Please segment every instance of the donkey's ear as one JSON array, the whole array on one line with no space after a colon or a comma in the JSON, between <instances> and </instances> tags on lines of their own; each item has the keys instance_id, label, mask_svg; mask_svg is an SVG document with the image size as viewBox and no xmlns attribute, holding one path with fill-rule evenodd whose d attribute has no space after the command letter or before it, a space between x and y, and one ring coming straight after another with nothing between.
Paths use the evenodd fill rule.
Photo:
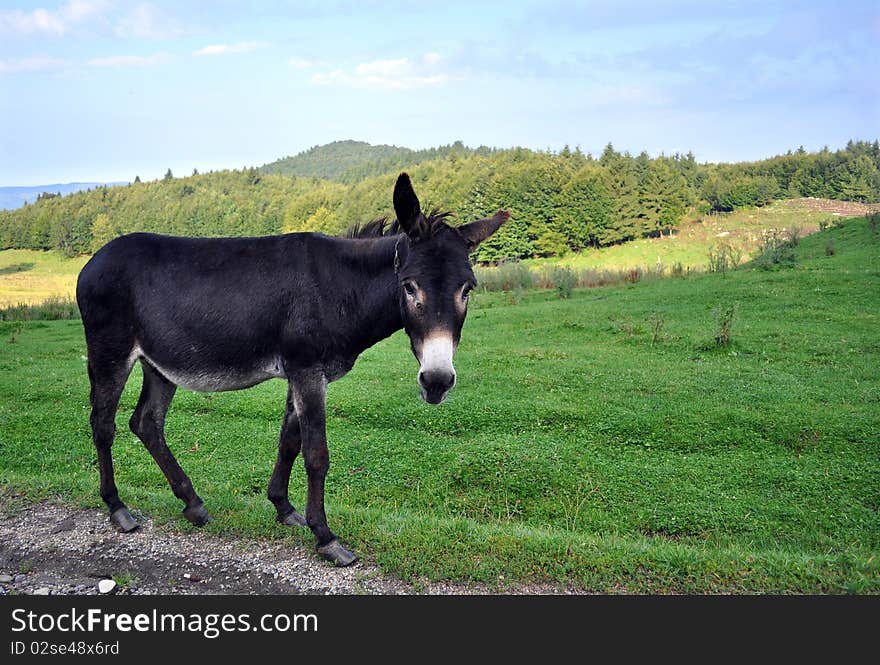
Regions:
<instances>
[{"instance_id":1,"label":"donkey's ear","mask_svg":"<svg viewBox=\"0 0 880 665\"><path fill-rule=\"evenodd\" d=\"M396 182L393 194L393 203L397 219L402 229L412 238L416 238L420 236L422 229L422 217L420 203L414 191L409 175L405 172L400 174Z\"/></svg>"},{"instance_id":2,"label":"donkey's ear","mask_svg":"<svg viewBox=\"0 0 880 665\"><path fill-rule=\"evenodd\" d=\"M457 227L459 232L466 241L470 250L474 249L482 242L493 234L509 219L510 215L509 211L505 210L500 210L492 217L483 219Z\"/></svg>"}]
</instances>

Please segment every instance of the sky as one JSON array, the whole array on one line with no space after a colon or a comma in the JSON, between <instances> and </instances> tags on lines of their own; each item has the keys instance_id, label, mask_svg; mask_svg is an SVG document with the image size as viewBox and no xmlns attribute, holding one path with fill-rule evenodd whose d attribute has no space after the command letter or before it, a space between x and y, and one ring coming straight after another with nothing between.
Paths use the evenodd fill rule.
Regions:
<instances>
[{"instance_id":1,"label":"sky","mask_svg":"<svg viewBox=\"0 0 880 665\"><path fill-rule=\"evenodd\" d=\"M597 155L609 141L619 150L655 154L693 151L699 161L757 160L803 146L810 150L843 147L849 139L880 138L880 1L703 0L489 1L260 0L249 2L82 0L0 1L0 186L78 181L156 180L170 167L174 174L258 165L334 140L353 139L422 149L461 140L467 145L560 150L565 144Z\"/></svg>"}]
</instances>

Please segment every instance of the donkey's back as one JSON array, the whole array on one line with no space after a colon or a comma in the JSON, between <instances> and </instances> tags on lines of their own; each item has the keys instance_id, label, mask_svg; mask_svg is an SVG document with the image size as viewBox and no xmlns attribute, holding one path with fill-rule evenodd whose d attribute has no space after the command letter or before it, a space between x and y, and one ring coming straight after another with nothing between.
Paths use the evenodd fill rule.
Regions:
<instances>
[{"instance_id":1,"label":"donkey's back","mask_svg":"<svg viewBox=\"0 0 880 665\"><path fill-rule=\"evenodd\" d=\"M119 237L100 249L81 271L77 285L77 298L85 330L90 364L130 369L137 358L144 358L173 384L200 391L232 390L246 387L283 374L278 355L292 306L308 312L315 279L311 274L309 252L322 243L322 238L311 234L250 238L182 238L140 233Z\"/></svg>"}]
</instances>

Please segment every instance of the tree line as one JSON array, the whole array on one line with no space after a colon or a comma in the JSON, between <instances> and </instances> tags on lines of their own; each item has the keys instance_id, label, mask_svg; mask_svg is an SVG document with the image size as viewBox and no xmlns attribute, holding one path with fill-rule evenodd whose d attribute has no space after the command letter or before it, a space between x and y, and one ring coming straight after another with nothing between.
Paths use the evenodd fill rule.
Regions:
<instances>
[{"instance_id":1,"label":"tree line","mask_svg":"<svg viewBox=\"0 0 880 665\"><path fill-rule=\"evenodd\" d=\"M478 249L477 261L495 262L511 258L551 256L667 233L687 216L764 205L775 199L808 196L867 202L880 202L880 144L853 140L844 149L811 153L802 149L758 162L701 165L692 154L655 157L618 152L610 143L598 157L567 147L556 153L523 149L469 149L455 143L437 156L409 165L398 151L385 154L389 162L360 160L361 176L353 176L354 171L340 171L337 178L281 175L254 168L173 177L169 171L162 180L143 182L138 178L128 186L102 187L65 196L46 196L17 210L0 211L0 248L58 249L69 256L92 252L117 235L137 231L197 236L243 236L305 231L338 234L355 222L393 215L390 195L397 172L408 168L425 207L454 211L457 221L470 221L505 207L512 211L510 222ZM332 143L324 165L319 147L309 152L312 171L326 173L329 163L339 164L346 147ZM364 144L342 141L362 151Z\"/></svg>"}]
</instances>

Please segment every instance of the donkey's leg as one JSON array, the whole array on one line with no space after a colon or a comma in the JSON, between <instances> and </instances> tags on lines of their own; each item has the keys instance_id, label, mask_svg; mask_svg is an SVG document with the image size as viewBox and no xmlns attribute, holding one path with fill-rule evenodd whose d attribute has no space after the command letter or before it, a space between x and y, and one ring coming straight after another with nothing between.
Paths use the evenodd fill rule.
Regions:
<instances>
[{"instance_id":1,"label":"donkey's leg","mask_svg":"<svg viewBox=\"0 0 880 665\"><path fill-rule=\"evenodd\" d=\"M143 387L137 406L130 420L130 428L143 443L165 475L175 496L186 503L183 513L187 520L197 526L202 526L211 520L200 497L195 493L191 481L179 465L166 443L164 432L165 417L176 390L176 385L170 382L146 362L142 361L143 373Z\"/></svg>"},{"instance_id":2,"label":"donkey's leg","mask_svg":"<svg viewBox=\"0 0 880 665\"><path fill-rule=\"evenodd\" d=\"M278 455L268 488L268 498L275 505L277 512L277 521L290 526L296 525L307 526L306 520L291 504L288 497L289 479L293 463L301 448L300 424L297 416L291 391L289 386L283 423L279 439Z\"/></svg>"},{"instance_id":3,"label":"donkey's leg","mask_svg":"<svg viewBox=\"0 0 880 665\"><path fill-rule=\"evenodd\" d=\"M120 397L131 369L133 362L126 359L104 360L98 361L91 352L88 364L88 373L91 385L90 400L92 407L90 421L94 442L97 453L100 478L100 495L109 508L111 522L122 532L129 532L140 526L119 497L115 482L112 455L112 447L115 435L115 417Z\"/></svg>"},{"instance_id":4,"label":"donkey's leg","mask_svg":"<svg viewBox=\"0 0 880 665\"><path fill-rule=\"evenodd\" d=\"M314 373L304 373L292 378L290 386L299 421L302 440L302 451L308 479L308 494L306 512L306 522L317 538L317 551L325 558L334 562L339 566L348 566L358 559L352 552L342 547L328 526L324 506L324 490L325 480L329 467L329 454L326 438L326 382L322 374Z\"/></svg>"}]
</instances>

